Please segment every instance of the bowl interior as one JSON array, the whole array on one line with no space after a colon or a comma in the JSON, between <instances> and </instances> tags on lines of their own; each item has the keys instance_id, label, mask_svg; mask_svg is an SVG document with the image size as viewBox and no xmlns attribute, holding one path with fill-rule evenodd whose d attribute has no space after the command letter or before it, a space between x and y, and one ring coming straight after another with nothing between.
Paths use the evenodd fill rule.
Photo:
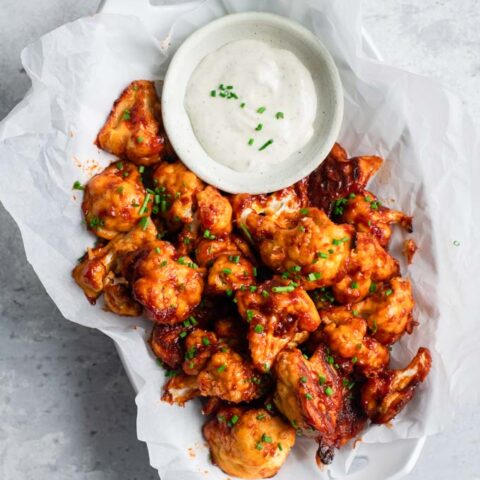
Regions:
<instances>
[{"instance_id":1,"label":"bowl interior","mask_svg":"<svg viewBox=\"0 0 480 480\"><path fill-rule=\"evenodd\" d=\"M326 157L336 139L340 129L343 113L343 93L339 75L332 58L320 41L309 31L296 23L276 15L254 12L226 16L209 24L193 33L179 48L172 59L165 78L162 94L162 109L165 128L171 142L180 159L202 179L222 190L232 193L264 193L280 189L290 185L307 175ZM228 43L244 39L254 39L263 41L275 47L289 50L295 54L310 72L317 92L317 113L314 125L314 134L308 143L300 150L275 167L274 171L238 172L216 162L206 153L196 138L184 105L185 93L188 82L195 68L206 55Z\"/></svg>"}]
</instances>

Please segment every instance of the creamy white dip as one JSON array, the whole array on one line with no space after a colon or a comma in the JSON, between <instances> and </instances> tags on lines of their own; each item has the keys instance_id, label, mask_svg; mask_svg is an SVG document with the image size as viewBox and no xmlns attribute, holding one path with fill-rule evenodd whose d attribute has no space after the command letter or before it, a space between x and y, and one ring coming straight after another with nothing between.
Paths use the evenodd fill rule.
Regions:
<instances>
[{"instance_id":1,"label":"creamy white dip","mask_svg":"<svg viewBox=\"0 0 480 480\"><path fill-rule=\"evenodd\" d=\"M185 105L194 132L200 144L212 159L236 171L263 170L280 163L307 144L313 134L313 124L316 116L317 96L311 74L291 51L276 48L258 40L242 40L227 44L206 56L195 69L188 83L185 99Z\"/></svg>"}]
</instances>

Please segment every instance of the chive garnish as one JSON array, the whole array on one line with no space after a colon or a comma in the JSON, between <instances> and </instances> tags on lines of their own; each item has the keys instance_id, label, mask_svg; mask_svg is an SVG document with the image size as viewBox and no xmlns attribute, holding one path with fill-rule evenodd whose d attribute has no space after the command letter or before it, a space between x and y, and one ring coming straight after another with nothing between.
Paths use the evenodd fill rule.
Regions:
<instances>
[{"instance_id":1,"label":"chive garnish","mask_svg":"<svg viewBox=\"0 0 480 480\"><path fill-rule=\"evenodd\" d=\"M77 190L84 190L85 188L78 180L74 182L72 189Z\"/></svg>"},{"instance_id":2,"label":"chive garnish","mask_svg":"<svg viewBox=\"0 0 480 480\"><path fill-rule=\"evenodd\" d=\"M270 145L273 143L273 139L270 139L262 145L258 150L261 151L265 149Z\"/></svg>"},{"instance_id":3,"label":"chive garnish","mask_svg":"<svg viewBox=\"0 0 480 480\"><path fill-rule=\"evenodd\" d=\"M260 107L256 110L258 111L256 112L261 114L265 112L266 111L266 107L262 106L263 107Z\"/></svg>"},{"instance_id":4,"label":"chive garnish","mask_svg":"<svg viewBox=\"0 0 480 480\"><path fill-rule=\"evenodd\" d=\"M248 141L248 145L253 145L254 141L253 137L252 139L251 137Z\"/></svg>"},{"instance_id":5,"label":"chive garnish","mask_svg":"<svg viewBox=\"0 0 480 480\"><path fill-rule=\"evenodd\" d=\"M150 201L151 195L150 193L147 193L145 197L141 207L139 210L139 214L142 215L147 211L148 202Z\"/></svg>"},{"instance_id":6,"label":"chive garnish","mask_svg":"<svg viewBox=\"0 0 480 480\"><path fill-rule=\"evenodd\" d=\"M240 108L244 108L246 104L244 103L246 102L242 102L240 105Z\"/></svg>"},{"instance_id":7,"label":"chive garnish","mask_svg":"<svg viewBox=\"0 0 480 480\"><path fill-rule=\"evenodd\" d=\"M277 293L290 292L294 291L295 287L293 285L289 285L287 286L276 286L272 287L272 292Z\"/></svg>"},{"instance_id":8,"label":"chive garnish","mask_svg":"<svg viewBox=\"0 0 480 480\"><path fill-rule=\"evenodd\" d=\"M256 127L255 130L257 131L261 131L263 127L263 124L259 123Z\"/></svg>"},{"instance_id":9,"label":"chive garnish","mask_svg":"<svg viewBox=\"0 0 480 480\"><path fill-rule=\"evenodd\" d=\"M283 119L284 117L284 113L282 112L278 112L275 114L275 118L278 119Z\"/></svg>"}]
</instances>

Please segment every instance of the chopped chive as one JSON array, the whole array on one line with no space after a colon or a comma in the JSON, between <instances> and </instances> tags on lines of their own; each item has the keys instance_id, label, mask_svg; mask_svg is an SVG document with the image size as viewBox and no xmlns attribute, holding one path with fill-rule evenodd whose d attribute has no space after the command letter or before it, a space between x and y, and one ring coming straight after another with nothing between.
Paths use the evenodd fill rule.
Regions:
<instances>
[{"instance_id":1,"label":"chopped chive","mask_svg":"<svg viewBox=\"0 0 480 480\"><path fill-rule=\"evenodd\" d=\"M222 271L224 274L229 275L233 272L232 271L230 268L223 268Z\"/></svg>"},{"instance_id":2,"label":"chopped chive","mask_svg":"<svg viewBox=\"0 0 480 480\"><path fill-rule=\"evenodd\" d=\"M215 90L211 90L210 95L212 97L216 97L216 92Z\"/></svg>"},{"instance_id":3,"label":"chopped chive","mask_svg":"<svg viewBox=\"0 0 480 480\"><path fill-rule=\"evenodd\" d=\"M246 104L244 103L246 102L242 102L240 105L240 108L244 108Z\"/></svg>"},{"instance_id":4,"label":"chopped chive","mask_svg":"<svg viewBox=\"0 0 480 480\"><path fill-rule=\"evenodd\" d=\"M263 127L263 124L259 123L256 127L255 130L257 131L261 131Z\"/></svg>"},{"instance_id":5,"label":"chopped chive","mask_svg":"<svg viewBox=\"0 0 480 480\"><path fill-rule=\"evenodd\" d=\"M137 142L138 143L142 143L144 140L144 138L140 136L136 138Z\"/></svg>"},{"instance_id":6,"label":"chopped chive","mask_svg":"<svg viewBox=\"0 0 480 480\"><path fill-rule=\"evenodd\" d=\"M256 291L257 290L257 286L252 285L252 286L249 287L250 292L252 292L252 293Z\"/></svg>"},{"instance_id":7,"label":"chopped chive","mask_svg":"<svg viewBox=\"0 0 480 480\"><path fill-rule=\"evenodd\" d=\"M160 268L161 266L162 268L166 266L167 264L167 260L163 260L160 264Z\"/></svg>"},{"instance_id":8,"label":"chopped chive","mask_svg":"<svg viewBox=\"0 0 480 480\"><path fill-rule=\"evenodd\" d=\"M253 276L256 277L257 277L257 267L254 266L253 269Z\"/></svg>"},{"instance_id":9,"label":"chopped chive","mask_svg":"<svg viewBox=\"0 0 480 480\"><path fill-rule=\"evenodd\" d=\"M84 190L85 188L78 180L73 183L72 189L77 190Z\"/></svg>"},{"instance_id":10,"label":"chopped chive","mask_svg":"<svg viewBox=\"0 0 480 480\"><path fill-rule=\"evenodd\" d=\"M273 139L270 139L262 145L258 150L261 151L265 149L270 145L273 143Z\"/></svg>"},{"instance_id":11,"label":"chopped chive","mask_svg":"<svg viewBox=\"0 0 480 480\"><path fill-rule=\"evenodd\" d=\"M300 378L300 382L302 383L306 383L307 382L307 378L305 376L301 376Z\"/></svg>"},{"instance_id":12,"label":"chopped chive","mask_svg":"<svg viewBox=\"0 0 480 480\"><path fill-rule=\"evenodd\" d=\"M351 363L357 363L358 359L356 356L354 356L351 361L353 362Z\"/></svg>"},{"instance_id":13,"label":"chopped chive","mask_svg":"<svg viewBox=\"0 0 480 480\"><path fill-rule=\"evenodd\" d=\"M210 339L209 341L208 337L203 337L202 340L203 345L207 346L210 345Z\"/></svg>"},{"instance_id":14,"label":"chopped chive","mask_svg":"<svg viewBox=\"0 0 480 480\"><path fill-rule=\"evenodd\" d=\"M266 111L266 107L262 106L263 107L260 107L256 110L258 111L256 112L261 114L265 112Z\"/></svg>"},{"instance_id":15,"label":"chopped chive","mask_svg":"<svg viewBox=\"0 0 480 480\"><path fill-rule=\"evenodd\" d=\"M217 369L217 371L221 373L222 372L226 369L226 365L224 364L220 365Z\"/></svg>"},{"instance_id":16,"label":"chopped chive","mask_svg":"<svg viewBox=\"0 0 480 480\"><path fill-rule=\"evenodd\" d=\"M283 447L281 443L278 443L277 445L279 450L282 451L283 451Z\"/></svg>"},{"instance_id":17,"label":"chopped chive","mask_svg":"<svg viewBox=\"0 0 480 480\"><path fill-rule=\"evenodd\" d=\"M159 253L160 255L161 251L160 247L156 247L155 250L158 255Z\"/></svg>"},{"instance_id":18,"label":"chopped chive","mask_svg":"<svg viewBox=\"0 0 480 480\"><path fill-rule=\"evenodd\" d=\"M325 386L324 392L327 396L331 396L333 393L333 389L331 387L327 386L326 388Z\"/></svg>"},{"instance_id":19,"label":"chopped chive","mask_svg":"<svg viewBox=\"0 0 480 480\"><path fill-rule=\"evenodd\" d=\"M308 278L309 281L314 281L320 279L322 276L320 272L312 272L310 273L309 273L307 278Z\"/></svg>"},{"instance_id":20,"label":"chopped chive","mask_svg":"<svg viewBox=\"0 0 480 480\"><path fill-rule=\"evenodd\" d=\"M454 240L453 243L454 246L460 246L460 242L458 240Z\"/></svg>"},{"instance_id":21,"label":"chopped chive","mask_svg":"<svg viewBox=\"0 0 480 480\"><path fill-rule=\"evenodd\" d=\"M284 113L282 112L278 112L275 114L275 118L278 119L283 119L284 117Z\"/></svg>"},{"instance_id":22,"label":"chopped chive","mask_svg":"<svg viewBox=\"0 0 480 480\"><path fill-rule=\"evenodd\" d=\"M262 438L262 442L267 443L271 443L272 441L272 437L268 436L264 433L263 432Z\"/></svg>"},{"instance_id":23,"label":"chopped chive","mask_svg":"<svg viewBox=\"0 0 480 480\"><path fill-rule=\"evenodd\" d=\"M266 415L265 417L265 414L258 414L256 417L257 420L261 420L265 419Z\"/></svg>"},{"instance_id":24,"label":"chopped chive","mask_svg":"<svg viewBox=\"0 0 480 480\"><path fill-rule=\"evenodd\" d=\"M211 233L208 229L206 230L205 230L203 235L205 239L206 238L212 240L213 240L217 237L215 235L211 234Z\"/></svg>"},{"instance_id":25,"label":"chopped chive","mask_svg":"<svg viewBox=\"0 0 480 480\"><path fill-rule=\"evenodd\" d=\"M251 322L251 320L252 320L254 316L254 312L251 310L246 310L247 320L247 322Z\"/></svg>"},{"instance_id":26,"label":"chopped chive","mask_svg":"<svg viewBox=\"0 0 480 480\"><path fill-rule=\"evenodd\" d=\"M229 90L233 89L233 86L232 85L229 85L225 88Z\"/></svg>"},{"instance_id":27,"label":"chopped chive","mask_svg":"<svg viewBox=\"0 0 480 480\"><path fill-rule=\"evenodd\" d=\"M318 380L320 385L322 386L323 385L326 383L326 377L321 375L320 375Z\"/></svg>"},{"instance_id":28,"label":"chopped chive","mask_svg":"<svg viewBox=\"0 0 480 480\"><path fill-rule=\"evenodd\" d=\"M253 238L248 228L244 223L240 224L240 228L246 236L250 242L251 243L253 244Z\"/></svg>"},{"instance_id":29,"label":"chopped chive","mask_svg":"<svg viewBox=\"0 0 480 480\"><path fill-rule=\"evenodd\" d=\"M300 209L300 214L303 215L307 215L309 213L309 209L307 208L304 208Z\"/></svg>"},{"instance_id":30,"label":"chopped chive","mask_svg":"<svg viewBox=\"0 0 480 480\"><path fill-rule=\"evenodd\" d=\"M312 400L313 398L311 394L307 392L305 395L305 398L308 400Z\"/></svg>"},{"instance_id":31,"label":"chopped chive","mask_svg":"<svg viewBox=\"0 0 480 480\"><path fill-rule=\"evenodd\" d=\"M292 285L287 285L289 286L276 286L272 287L272 292L277 293L289 292L293 292L295 289L296 288Z\"/></svg>"},{"instance_id":32,"label":"chopped chive","mask_svg":"<svg viewBox=\"0 0 480 480\"><path fill-rule=\"evenodd\" d=\"M372 329L372 333L375 334L377 333L377 329L378 329L377 325L377 321L375 320L373 320Z\"/></svg>"},{"instance_id":33,"label":"chopped chive","mask_svg":"<svg viewBox=\"0 0 480 480\"><path fill-rule=\"evenodd\" d=\"M321 252L317 252L316 256L323 259L327 259L328 258L328 254Z\"/></svg>"},{"instance_id":34,"label":"chopped chive","mask_svg":"<svg viewBox=\"0 0 480 480\"><path fill-rule=\"evenodd\" d=\"M390 296L393 292L393 290L391 289L387 289L385 292L385 296Z\"/></svg>"},{"instance_id":35,"label":"chopped chive","mask_svg":"<svg viewBox=\"0 0 480 480\"><path fill-rule=\"evenodd\" d=\"M234 425L238 422L239 418L237 415L233 415L231 418L229 423L232 425Z\"/></svg>"},{"instance_id":36,"label":"chopped chive","mask_svg":"<svg viewBox=\"0 0 480 480\"><path fill-rule=\"evenodd\" d=\"M256 333L262 333L264 329L262 325L258 324L254 327L255 334Z\"/></svg>"},{"instance_id":37,"label":"chopped chive","mask_svg":"<svg viewBox=\"0 0 480 480\"><path fill-rule=\"evenodd\" d=\"M267 290L263 290L262 292L262 296L266 298L269 296L269 292Z\"/></svg>"},{"instance_id":38,"label":"chopped chive","mask_svg":"<svg viewBox=\"0 0 480 480\"><path fill-rule=\"evenodd\" d=\"M190 238L186 237L183 239L183 244L188 245L190 244Z\"/></svg>"},{"instance_id":39,"label":"chopped chive","mask_svg":"<svg viewBox=\"0 0 480 480\"><path fill-rule=\"evenodd\" d=\"M183 331L182 331L179 336L181 337L179 338L185 338L187 336L187 332Z\"/></svg>"},{"instance_id":40,"label":"chopped chive","mask_svg":"<svg viewBox=\"0 0 480 480\"><path fill-rule=\"evenodd\" d=\"M121 162L117 162L116 165L116 166L118 170L122 170L123 168L123 162L119 161Z\"/></svg>"},{"instance_id":41,"label":"chopped chive","mask_svg":"<svg viewBox=\"0 0 480 480\"><path fill-rule=\"evenodd\" d=\"M150 201L151 195L150 193L147 193L145 197L141 207L139 210L139 214L142 215L147 212L148 202Z\"/></svg>"},{"instance_id":42,"label":"chopped chive","mask_svg":"<svg viewBox=\"0 0 480 480\"><path fill-rule=\"evenodd\" d=\"M221 90L224 90L225 88L224 84L222 84L224 83L220 84L218 88Z\"/></svg>"},{"instance_id":43,"label":"chopped chive","mask_svg":"<svg viewBox=\"0 0 480 480\"><path fill-rule=\"evenodd\" d=\"M358 289L359 287L359 286L358 282L354 281L352 281L350 287L353 289Z\"/></svg>"},{"instance_id":44,"label":"chopped chive","mask_svg":"<svg viewBox=\"0 0 480 480\"><path fill-rule=\"evenodd\" d=\"M254 141L253 137L252 139L251 137L248 141L248 145L253 145Z\"/></svg>"},{"instance_id":45,"label":"chopped chive","mask_svg":"<svg viewBox=\"0 0 480 480\"><path fill-rule=\"evenodd\" d=\"M129 109L125 109L123 113L123 120L130 120L131 118L131 113Z\"/></svg>"},{"instance_id":46,"label":"chopped chive","mask_svg":"<svg viewBox=\"0 0 480 480\"><path fill-rule=\"evenodd\" d=\"M369 288L369 292L372 293L374 293L376 291L377 287L377 285L373 282L372 282Z\"/></svg>"},{"instance_id":47,"label":"chopped chive","mask_svg":"<svg viewBox=\"0 0 480 480\"><path fill-rule=\"evenodd\" d=\"M334 363L334 361L333 357L329 355L328 357L327 355L327 363L332 364Z\"/></svg>"},{"instance_id":48,"label":"chopped chive","mask_svg":"<svg viewBox=\"0 0 480 480\"><path fill-rule=\"evenodd\" d=\"M146 168L142 165L138 167L139 173L144 173L145 169Z\"/></svg>"},{"instance_id":49,"label":"chopped chive","mask_svg":"<svg viewBox=\"0 0 480 480\"><path fill-rule=\"evenodd\" d=\"M148 225L148 217L142 217L139 222L139 224L142 229L142 230L146 230L146 229Z\"/></svg>"},{"instance_id":50,"label":"chopped chive","mask_svg":"<svg viewBox=\"0 0 480 480\"><path fill-rule=\"evenodd\" d=\"M262 444L259 442L257 442L256 445L255 449L256 448L258 450L262 450L263 448Z\"/></svg>"}]
</instances>

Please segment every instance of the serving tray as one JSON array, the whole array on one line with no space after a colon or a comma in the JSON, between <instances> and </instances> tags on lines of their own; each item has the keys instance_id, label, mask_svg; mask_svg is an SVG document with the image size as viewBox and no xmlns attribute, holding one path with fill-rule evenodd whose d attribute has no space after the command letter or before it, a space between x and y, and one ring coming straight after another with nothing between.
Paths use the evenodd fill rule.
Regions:
<instances>
[{"instance_id":1,"label":"serving tray","mask_svg":"<svg viewBox=\"0 0 480 480\"><path fill-rule=\"evenodd\" d=\"M426 441L426 436L415 439L398 440L387 443L359 443L356 449L356 453L349 470L349 474L345 476L335 476L327 469L319 472L318 480L395 480L403 478L411 472L419 457ZM199 5L203 0L134 0L101 0L98 12L132 15L140 18L152 36L160 42L166 41L169 35L169 28L165 28L165 24L171 26L178 17ZM381 61L382 57L368 33L362 28L363 43L361 47L365 56ZM128 367L119 348L116 348L118 352L134 390L138 392L141 387L141 379Z\"/></svg>"}]
</instances>

